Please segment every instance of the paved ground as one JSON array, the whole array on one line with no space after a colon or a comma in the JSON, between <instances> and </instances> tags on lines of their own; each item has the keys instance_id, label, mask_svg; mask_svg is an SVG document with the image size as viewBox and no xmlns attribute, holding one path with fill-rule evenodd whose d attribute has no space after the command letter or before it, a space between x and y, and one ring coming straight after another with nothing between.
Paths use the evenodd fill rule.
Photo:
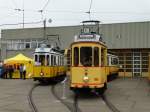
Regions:
<instances>
[{"instance_id":1,"label":"paved ground","mask_svg":"<svg viewBox=\"0 0 150 112\"><path fill-rule=\"evenodd\" d=\"M32 112L30 106L29 107L28 96L29 91L33 86L35 84L39 82L35 82L31 79L24 80L18 79L0 79L0 112ZM40 112L69 112L67 108L52 95L51 90L51 85L47 85L49 86L42 86L35 88L35 90L33 92L33 100L35 103L39 111Z\"/></svg>"},{"instance_id":2,"label":"paved ground","mask_svg":"<svg viewBox=\"0 0 150 112\"><path fill-rule=\"evenodd\" d=\"M122 79L124 78L120 78L118 79L113 81L108 84L108 89L105 94L114 105L122 112L150 112L150 85L147 79L141 78L143 79L132 78L128 78Z\"/></svg>"},{"instance_id":3,"label":"paved ground","mask_svg":"<svg viewBox=\"0 0 150 112\"><path fill-rule=\"evenodd\" d=\"M18 79L14 80L6 79L0 79L0 112L31 112L31 111L28 104L27 96L28 92L32 86L33 82L28 80L22 80Z\"/></svg>"},{"instance_id":4,"label":"paved ground","mask_svg":"<svg viewBox=\"0 0 150 112\"><path fill-rule=\"evenodd\" d=\"M108 84L108 89L105 94L114 105L122 112L149 112L150 110L150 84L149 84L147 79L136 79L128 78L122 79L124 78L118 78ZM28 103L27 96L30 89L35 83L32 79L27 80L23 80L17 79L13 80L7 79L0 79L0 112L31 112L31 110ZM43 112L68 112L67 108L62 105L59 101L54 98L49 87L45 86L46 87L37 88L34 92L34 98L36 98L36 102L37 101L42 103L37 105L40 106L40 111ZM82 109L88 109L88 111L89 112L90 112L90 109L95 112L100 112L100 111L105 105L104 103L99 105L98 104L93 102L101 102L94 98L86 97L80 99L80 104L84 106ZM63 85L64 84L58 84L60 85L56 88L62 98L66 96L66 101L72 102L72 97L74 96L73 91L72 93L66 85L65 89L66 89L64 92ZM65 95L62 94L65 92ZM96 107L97 108L92 108L92 107ZM88 107L90 108L89 110Z\"/></svg>"},{"instance_id":5,"label":"paved ground","mask_svg":"<svg viewBox=\"0 0 150 112\"><path fill-rule=\"evenodd\" d=\"M32 96L33 94L33 99L38 109L38 112L69 112L69 110L59 101L54 97L51 91L51 89L52 85L47 85L43 86L40 86L36 88L35 87L35 91L34 89Z\"/></svg>"}]
</instances>

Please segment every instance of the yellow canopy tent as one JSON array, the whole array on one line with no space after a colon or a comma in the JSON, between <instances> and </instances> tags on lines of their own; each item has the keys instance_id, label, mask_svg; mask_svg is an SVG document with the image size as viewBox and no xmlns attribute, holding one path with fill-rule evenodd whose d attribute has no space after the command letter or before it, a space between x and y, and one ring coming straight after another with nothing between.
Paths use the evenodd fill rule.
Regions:
<instances>
[{"instance_id":1,"label":"yellow canopy tent","mask_svg":"<svg viewBox=\"0 0 150 112\"><path fill-rule=\"evenodd\" d=\"M15 57L4 60L4 63L6 64L10 64L13 63L11 64L16 63L24 63L33 62L33 60L27 57L20 53L21 54L16 55Z\"/></svg>"},{"instance_id":2,"label":"yellow canopy tent","mask_svg":"<svg viewBox=\"0 0 150 112\"><path fill-rule=\"evenodd\" d=\"M26 67L26 78L30 78L31 73L32 75L33 69L33 59L27 57L22 54L19 54L14 57L4 60L4 64L7 66L8 65L12 65L14 69L13 78L20 78L19 68L20 64L24 64Z\"/></svg>"}]
</instances>

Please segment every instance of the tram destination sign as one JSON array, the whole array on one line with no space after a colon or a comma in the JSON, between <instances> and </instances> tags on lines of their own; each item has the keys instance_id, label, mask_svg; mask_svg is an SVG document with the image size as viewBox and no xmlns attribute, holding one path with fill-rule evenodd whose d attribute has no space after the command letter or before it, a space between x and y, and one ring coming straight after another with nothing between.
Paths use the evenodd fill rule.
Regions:
<instances>
[{"instance_id":1,"label":"tram destination sign","mask_svg":"<svg viewBox=\"0 0 150 112\"><path fill-rule=\"evenodd\" d=\"M78 39L95 39L95 36L90 34L83 34L79 35Z\"/></svg>"}]
</instances>

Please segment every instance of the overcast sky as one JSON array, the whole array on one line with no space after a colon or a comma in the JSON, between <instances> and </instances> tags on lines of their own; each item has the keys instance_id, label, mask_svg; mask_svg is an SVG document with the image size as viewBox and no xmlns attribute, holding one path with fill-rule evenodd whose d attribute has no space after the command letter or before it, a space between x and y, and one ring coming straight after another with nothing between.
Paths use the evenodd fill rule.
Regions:
<instances>
[{"instance_id":1,"label":"overcast sky","mask_svg":"<svg viewBox=\"0 0 150 112\"><path fill-rule=\"evenodd\" d=\"M79 25L81 21L91 19L95 20L99 20L103 23L133 22L142 21L149 21L150 19L150 0L92 0L92 4L90 0L0 0L0 29L9 28L22 28L22 24L16 25L12 25L15 24L22 23L23 21L23 11L22 11L24 8L24 22L27 23L31 23L43 21L44 18L48 19L46 20L52 19L52 22L50 23L47 22L47 26L60 26L75 25ZM42 26L42 23L38 23L34 24L25 25L25 27L38 27ZM90 16L86 13L90 10L91 12ZM43 13L39 12L39 10L43 10ZM21 11L15 10L16 9L21 9ZM13 24L11 25L3 25L5 24Z\"/></svg>"}]
</instances>

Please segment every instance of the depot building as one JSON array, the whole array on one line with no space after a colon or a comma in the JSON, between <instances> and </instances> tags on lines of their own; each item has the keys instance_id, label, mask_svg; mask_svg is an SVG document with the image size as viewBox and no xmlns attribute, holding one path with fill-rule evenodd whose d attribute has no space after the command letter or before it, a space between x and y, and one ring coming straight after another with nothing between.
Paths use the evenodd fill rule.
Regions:
<instances>
[{"instance_id":1,"label":"depot building","mask_svg":"<svg viewBox=\"0 0 150 112\"><path fill-rule=\"evenodd\" d=\"M121 66L120 70L119 75L123 76L134 77L144 77L148 76L149 60L150 44L150 23L149 21L147 22L138 22L122 23L106 24L102 24L100 27L100 33L110 52L112 52L119 57L119 65ZM1 31L1 60L15 56L17 54L22 53L27 56L31 58L33 57L34 50L42 43L45 42L52 44L56 44L54 40L52 39L59 39L60 42L59 45L62 50L68 48L73 40L74 40L74 36L80 34L82 26L78 25L80 26L67 26L40 28L35 28L13 29L6 29Z\"/></svg>"}]
</instances>

